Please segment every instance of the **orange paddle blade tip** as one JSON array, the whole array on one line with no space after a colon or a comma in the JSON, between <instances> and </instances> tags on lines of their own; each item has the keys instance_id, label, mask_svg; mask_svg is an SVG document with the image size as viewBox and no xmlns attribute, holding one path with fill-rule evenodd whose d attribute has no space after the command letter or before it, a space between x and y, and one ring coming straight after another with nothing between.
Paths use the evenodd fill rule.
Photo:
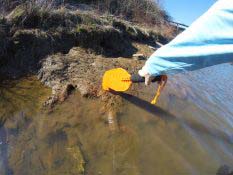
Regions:
<instances>
[{"instance_id":1,"label":"orange paddle blade tip","mask_svg":"<svg viewBox=\"0 0 233 175\"><path fill-rule=\"evenodd\" d=\"M102 88L107 91L111 90L122 92L128 90L132 83L130 79L131 77L131 76L125 69L119 68L115 68L117 69L113 69L106 71L103 77L102 84Z\"/></svg>"}]
</instances>

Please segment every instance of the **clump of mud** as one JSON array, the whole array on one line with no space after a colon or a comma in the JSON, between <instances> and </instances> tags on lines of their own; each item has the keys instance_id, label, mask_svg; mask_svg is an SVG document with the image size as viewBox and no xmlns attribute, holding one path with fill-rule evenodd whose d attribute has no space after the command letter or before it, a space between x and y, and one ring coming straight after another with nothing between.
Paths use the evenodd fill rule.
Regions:
<instances>
[{"instance_id":1,"label":"clump of mud","mask_svg":"<svg viewBox=\"0 0 233 175\"><path fill-rule=\"evenodd\" d=\"M98 56L88 52L80 47L73 47L68 54L58 54L52 55L48 57L42 62L42 66L39 72L38 77L43 83L53 89L53 95L49 102L51 104L58 100L59 101L64 101L68 94L71 89L77 89L83 96L88 97L99 97L104 94L101 87L102 77L105 71L109 69L121 67L127 70L131 73L136 73L143 65L144 61L136 60L129 59L120 57L118 58L107 58L103 56L99 55Z\"/></svg>"}]
</instances>

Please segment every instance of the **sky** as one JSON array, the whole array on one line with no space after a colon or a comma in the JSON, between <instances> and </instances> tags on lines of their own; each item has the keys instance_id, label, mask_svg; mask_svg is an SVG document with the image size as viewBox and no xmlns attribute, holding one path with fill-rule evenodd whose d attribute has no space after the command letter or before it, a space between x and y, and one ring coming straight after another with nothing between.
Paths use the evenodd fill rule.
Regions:
<instances>
[{"instance_id":1,"label":"sky","mask_svg":"<svg viewBox=\"0 0 233 175\"><path fill-rule=\"evenodd\" d=\"M173 21L189 25L205 12L217 1L215 0L192 0L194 1L186 0L159 0L160 5L164 8L173 19Z\"/></svg>"}]
</instances>

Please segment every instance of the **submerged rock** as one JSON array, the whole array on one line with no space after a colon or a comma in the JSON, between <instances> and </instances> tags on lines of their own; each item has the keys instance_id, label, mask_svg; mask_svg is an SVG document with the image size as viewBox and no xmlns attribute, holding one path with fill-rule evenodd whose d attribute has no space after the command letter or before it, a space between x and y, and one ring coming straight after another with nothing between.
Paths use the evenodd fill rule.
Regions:
<instances>
[{"instance_id":1,"label":"submerged rock","mask_svg":"<svg viewBox=\"0 0 233 175\"><path fill-rule=\"evenodd\" d=\"M227 165L222 165L218 170L216 174L217 175L233 175L233 171L231 171L230 167Z\"/></svg>"},{"instance_id":2,"label":"submerged rock","mask_svg":"<svg viewBox=\"0 0 233 175\"><path fill-rule=\"evenodd\" d=\"M76 164L74 171L74 173L77 172L81 173L79 174L84 174L85 172L84 165L85 167L85 162L82 155L80 148L77 146L73 147L71 147L67 148L67 152L72 156L74 160L74 164Z\"/></svg>"}]
</instances>

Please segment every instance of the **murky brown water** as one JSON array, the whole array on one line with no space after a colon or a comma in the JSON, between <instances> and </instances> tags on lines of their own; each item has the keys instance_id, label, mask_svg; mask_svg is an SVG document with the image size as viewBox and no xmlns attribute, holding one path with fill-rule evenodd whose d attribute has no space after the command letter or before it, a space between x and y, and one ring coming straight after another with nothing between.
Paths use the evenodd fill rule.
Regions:
<instances>
[{"instance_id":1,"label":"murky brown water","mask_svg":"<svg viewBox=\"0 0 233 175\"><path fill-rule=\"evenodd\" d=\"M146 88L142 85L136 85L132 88L140 90L131 94L117 94L123 98L123 103L121 112L117 114L118 120L118 126L113 131L109 125L109 115L115 114L103 112L104 103L99 100L82 98L78 92L74 92L65 103L56 106L53 112L40 110L39 107L49 94L49 90L33 79L25 79L8 86L1 87L0 109L7 119L0 131L0 174L13 174L20 175L63 174L131 175L139 175L143 174L150 175L158 174L169 175L195 174L200 175L216 174L219 167L225 164L233 168L233 87L233 67L229 65L221 65L216 67L195 72L191 74L179 75L170 78L169 83L159 102L158 106L153 106L148 103L151 99L155 90L154 86Z\"/></svg>"}]
</instances>

